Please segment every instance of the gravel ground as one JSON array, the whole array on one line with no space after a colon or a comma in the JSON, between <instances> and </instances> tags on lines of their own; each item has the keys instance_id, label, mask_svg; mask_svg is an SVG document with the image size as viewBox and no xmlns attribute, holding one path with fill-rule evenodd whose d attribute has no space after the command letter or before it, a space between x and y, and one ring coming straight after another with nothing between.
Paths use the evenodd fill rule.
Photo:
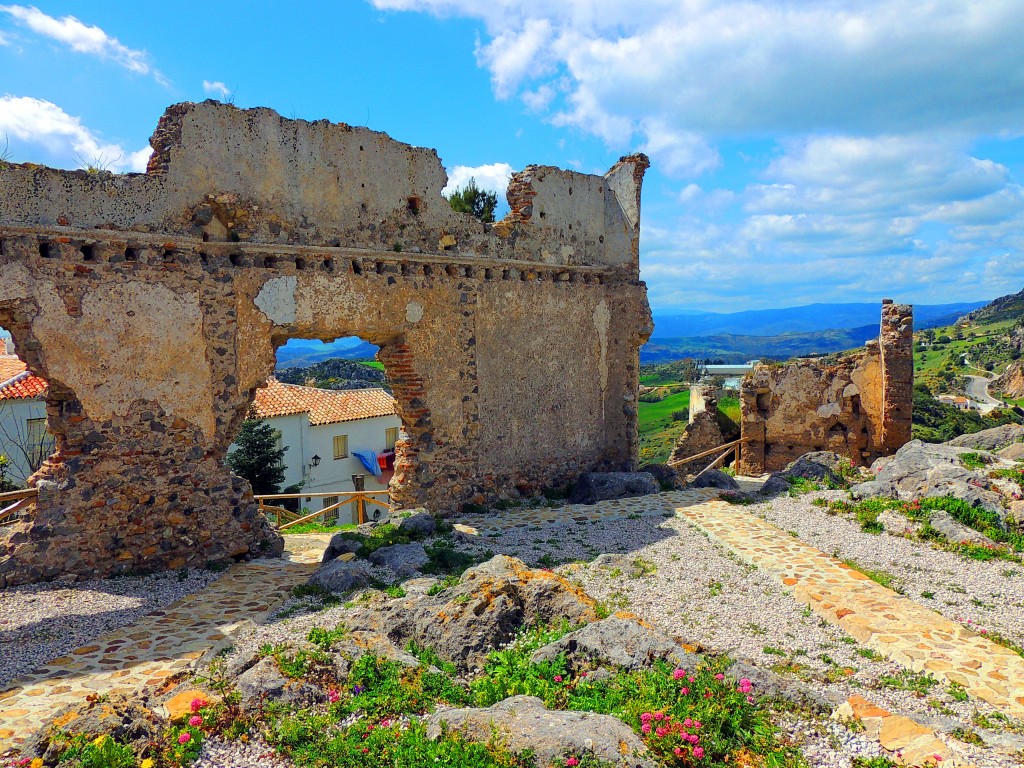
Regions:
<instances>
[{"instance_id":1,"label":"gravel ground","mask_svg":"<svg viewBox=\"0 0 1024 768\"><path fill-rule=\"evenodd\" d=\"M531 528L484 538L456 535L460 548L514 555L535 566L554 567L613 609L628 609L659 628L716 653L724 653L773 670L838 703L857 692L893 712L905 714L947 733L960 726L1019 749L1024 746L1024 736L983 732L970 722L976 711L989 714L994 710L981 702L956 702L940 684L921 695L887 686L882 678L899 676L902 667L875 656L836 627L811 614L768 576L746 565L682 519L655 512L613 522L585 522ZM819 496L840 498L843 494L834 492L795 498L785 497L737 510L761 516L823 550L896 575L912 598L955 619L970 620L1018 639L1024 627L1024 568L1003 562L975 562L898 536L863 534L856 522L828 515L810 503ZM782 710L778 723L792 743L799 744L812 766L849 768L855 756L870 757L879 754L879 745L840 724ZM313 625L328 626L343 621L344 607L302 614L306 602L289 600L279 614L282 618L236 639L236 653L269 642L299 639ZM955 747L968 762L998 768L1020 765L1014 757L958 742ZM902 531L902 518L887 523ZM921 598L923 592L935 593L933 598Z\"/></svg>"},{"instance_id":2,"label":"gravel ground","mask_svg":"<svg viewBox=\"0 0 1024 768\"><path fill-rule=\"evenodd\" d=\"M190 570L140 577L124 577L67 584L52 583L13 587L0 591L0 691L6 689L12 681L43 663L63 655L105 633L132 623L142 616L200 590L218 578L220 574L202 570Z\"/></svg>"},{"instance_id":3,"label":"gravel ground","mask_svg":"<svg viewBox=\"0 0 1024 768\"><path fill-rule=\"evenodd\" d=\"M287 768L293 764L279 754L260 737L256 736L243 743L239 741L226 741L218 737L208 739L203 743L197 760L192 764L192 768L251 768L256 765L262 768Z\"/></svg>"}]
</instances>

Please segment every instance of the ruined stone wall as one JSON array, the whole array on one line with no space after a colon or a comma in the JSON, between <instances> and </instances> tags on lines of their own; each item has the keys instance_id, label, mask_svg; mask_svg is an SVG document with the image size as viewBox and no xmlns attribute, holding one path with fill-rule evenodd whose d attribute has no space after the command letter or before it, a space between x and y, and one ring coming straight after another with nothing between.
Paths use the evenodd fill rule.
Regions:
<instances>
[{"instance_id":1,"label":"ruined stone wall","mask_svg":"<svg viewBox=\"0 0 1024 768\"><path fill-rule=\"evenodd\" d=\"M744 379L741 389L741 436L748 441L743 446L739 472L750 475L779 470L806 452L826 450L848 457L855 465L867 465L880 456L889 455L911 439L913 371L912 344L912 307L883 301L879 340L868 343L866 350L824 365L820 360L796 360L783 365L760 364Z\"/></svg>"},{"instance_id":2,"label":"ruined stone wall","mask_svg":"<svg viewBox=\"0 0 1024 768\"><path fill-rule=\"evenodd\" d=\"M170 107L152 140L155 150L148 174L119 176L0 164L0 325L10 329L30 369L49 380L48 419L58 443L55 454L33 479L41 493L34 521L0 532L0 584L198 565L280 551L281 539L258 514L247 483L231 476L222 461L256 391L273 369L275 348L291 338L361 337L378 345L408 438L398 444L392 497L397 508L425 505L439 512L570 481L585 470L630 468L636 454L637 351L652 329L644 286L638 279L639 194L646 157L625 158L603 177L533 167L514 178L519 193L509 218L492 227L452 211L440 194L446 178L436 155L362 128L285 120L268 110L245 110L208 102Z\"/></svg>"}]
</instances>

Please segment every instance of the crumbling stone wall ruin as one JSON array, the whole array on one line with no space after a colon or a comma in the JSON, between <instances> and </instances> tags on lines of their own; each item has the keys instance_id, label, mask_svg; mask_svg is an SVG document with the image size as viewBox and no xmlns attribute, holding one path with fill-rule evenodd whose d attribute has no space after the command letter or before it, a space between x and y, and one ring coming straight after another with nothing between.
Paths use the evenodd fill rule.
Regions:
<instances>
[{"instance_id":1,"label":"crumbling stone wall ruin","mask_svg":"<svg viewBox=\"0 0 1024 768\"><path fill-rule=\"evenodd\" d=\"M31 481L40 489L34 520L0 532L0 585L190 566L281 551L281 539L258 514L247 483L232 477L222 462L254 395L274 367L275 349L291 338L331 339L356 335L378 345L408 438L398 444L392 503L399 508L423 504L440 513L507 494L563 484L592 469L629 469L636 454L638 350L653 328L638 265L640 190L647 157L625 157L602 177L531 165L512 179L509 217L492 226L452 211L441 193L446 177L435 151L400 144L382 133L341 124L288 120L267 109L244 110L210 102L172 105L158 123L147 174L124 176L0 163L0 325L10 330L29 369L50 381L46 408L57 451Z\"/></svg>"},{"instance_id":2,"label":"crumbling stone wall ruin","mask_svg":"<svg viewBox=\"0 0 1024 768\"><path fill-rule=\"evenodd\" d=\"M868 342L866 350L829 364L805 358L782 365L758 365L744 380L741 389L741 437L749 442L743 443L739 471L752 476L783 469L788 463L807 452L828 450L849 458L856 465L868 465L878 457L892 454L911 439L913 372L912 307L883 300L879 340Z\"/></svg>"}]
</instances>

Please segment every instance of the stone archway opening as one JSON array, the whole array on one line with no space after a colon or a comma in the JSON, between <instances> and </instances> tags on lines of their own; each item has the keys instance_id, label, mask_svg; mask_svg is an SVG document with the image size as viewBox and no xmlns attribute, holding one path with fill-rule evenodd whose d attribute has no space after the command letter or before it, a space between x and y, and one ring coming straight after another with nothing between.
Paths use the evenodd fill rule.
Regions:
<instances>
[{"instance_id":1,"label":"stone archway opening","mask_svg":"<svg viewBox=\"0 0 1024 768\"><path fill-rule=\"evenodd\" d=\"M18 352L18 348L9 332L3 331L0 335L0 492L22 489L30 485L30 480L53 455L56 449L56 438L49 428L47 409L47 396L49 382L30 368L27 362Z\"/></svg>"}]
</instances>

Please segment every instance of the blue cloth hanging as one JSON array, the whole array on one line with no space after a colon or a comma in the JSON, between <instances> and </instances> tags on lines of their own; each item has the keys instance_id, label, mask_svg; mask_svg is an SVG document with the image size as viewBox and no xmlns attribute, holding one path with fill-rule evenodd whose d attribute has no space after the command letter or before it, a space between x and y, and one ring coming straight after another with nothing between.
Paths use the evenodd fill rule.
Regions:
<instances>
[{"instance_id":1,"label":"blue cloth hanging","mask_svg":"<svg viewBox=\"0 0 1024 768\"><path fill-rule=\"evenodd\" d=\"M382 475L382 471L379 466L377 453L371 450L369 451L352 451L353 455L358 458L365 468L371 472L376 478L380 479Z\"/></svg>"}]
</instances>

